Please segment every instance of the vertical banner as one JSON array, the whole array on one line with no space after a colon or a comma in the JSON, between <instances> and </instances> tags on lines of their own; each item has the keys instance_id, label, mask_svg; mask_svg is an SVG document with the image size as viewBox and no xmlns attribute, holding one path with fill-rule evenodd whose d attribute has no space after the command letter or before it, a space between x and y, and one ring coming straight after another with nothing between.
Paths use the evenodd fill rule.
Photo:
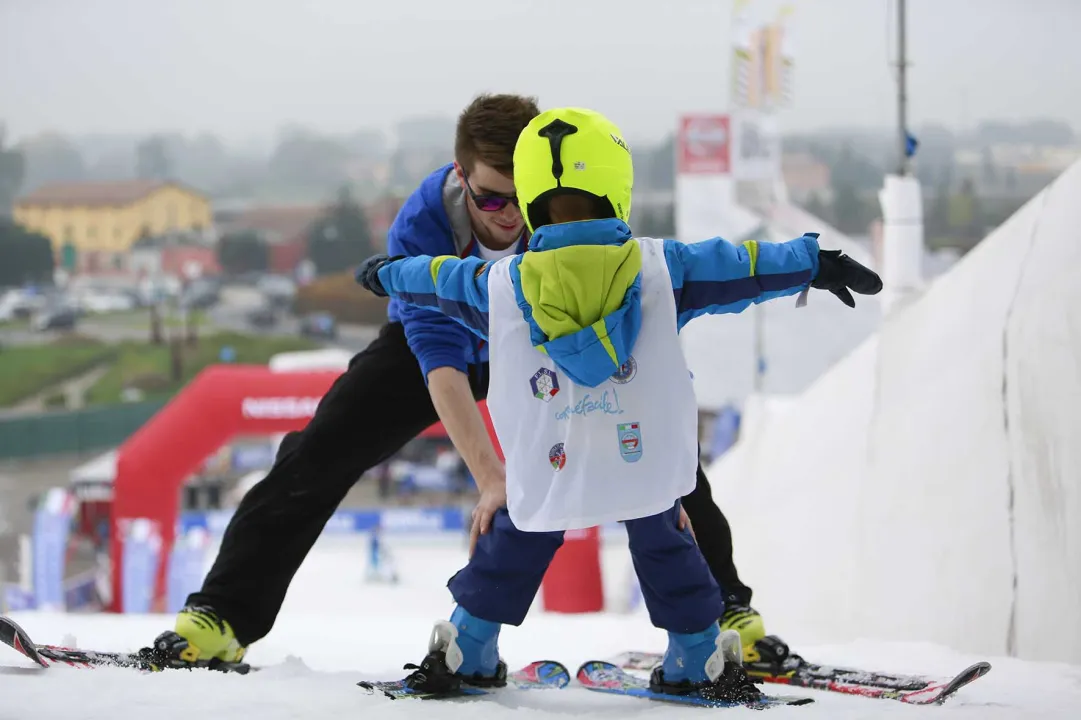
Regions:
<instances>
[{"instance_id":1,"label":"vertical banner","mask_svg":"<svg viewBox=\"0 0 1081 720\"><path fill-rule=\"evenodd\" d=\"M122 610L127 613L149 613L153 611L153 597L159 558L162 545L160 534L154 522L145 518L123 520L120 529L123 546L122 553Z\"/></svg>"},{"instance_id":2,"label":"vertical banner","mask_svg":"<svg viewBox=\"0 0 1081 720\"><path fill-rule=\"evenodd\" d=\"M726 223L726 216L733 202L733 191L731 174L732 156L732 143L730 117L724 114L696 114L681 117L676 143L675 220L677 239L683 242L690 243L716 236Z\"/></svg>"},{"instance_id":3,"label":"vertical banner","mask_svg":"<svg viewBox=\"0 0 1081 720\"><path fill-rule=\"evenodd\" d=\"M166 603L166 613L175 613L184 607L188 595L199 590L206 573L206 563L210 540L207 531L201 527L191 527L185 532L181 532L178 528L177 537L170 554L167 578Z\"/></svg>"},{"instance_id":4,"label":"vertical banner","mask_svg":"<svg viewBox=\"0 0 1081 720\"><path fill-rule=\"evenodd\" d=\"M787 18L794 12L793 5L785 5L773 20L765 19L761 12L751 12L749 0L736 0L733 6L731 33L731 54L733 65L733 82L730 95L732 109L732 177L736 200L761 212L783 200L787 195L783 179L781 133L776 112L791 101L793 89L794 59L791 37L786 27Z\"/></svg>"},{"instance_id":5,"label":"vertical banner","mask_svg":"<svg viewBox=\"0 0 1081 720\"><path fill-rule=\"evenodd\" d=\"M76 502L72 495L62 488L52 488L45 494L35 512L32 536L32 570L34 603L37 609L59 611L65 610L64 583L67 545Z\"/></svg>"},{"instance_id":6,"label":"vertical banner","mask_svg":"<svg viewBox=\"0 0 1081 720\"><path fill-rule=\"evenodd\" d=\"M732 86L730 90L730 102L735 107L747 107L751 101L751 97L755 94L752 87L754 80L752 31L748 19L746 8L748 0L735 0L733 7L731 37L732 35L732 49L731 60Z\"/></svg>"},{"instance_id":7,"label":"vertical banner","mask_svg":"<svg viewBox=\"0 0 1081 720\"><path fill-rule=\"evenodd\" d=\"M795 10L791 5L784 6L774 22L760 22L748 9L749 0L737 0L733 7L731 39L732 86L729 94L732 107L772 111L788 104L792 98L794 67L794 55L790 36L785 27L787 19Z\"/></svg>"}]
</instances>

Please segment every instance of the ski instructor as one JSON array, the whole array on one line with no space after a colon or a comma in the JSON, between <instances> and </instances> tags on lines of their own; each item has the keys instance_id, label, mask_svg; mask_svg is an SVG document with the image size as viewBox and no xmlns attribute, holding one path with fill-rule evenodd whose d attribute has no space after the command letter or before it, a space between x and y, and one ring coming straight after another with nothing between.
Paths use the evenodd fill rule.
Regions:
<instances>
[{"instance_id":1,"label":"ski instructor","mask_svg":"<svg viewBox=\"0 0 1081 720\"><path fill-rule=\"evenodd\" d=\"M326 394L305 429L285 436L269 474L245 494L227 527L215 561L199 591L190 595L176 618L175 629L159 635L150 651L158 663L171 666L205 666L217 661L240 662L248 647L271 631L292 578L347 492L366 471L382 462L431 425L440 420L481 490L471 529L471 550L478 534L487 533L493 514L506 504L505 472L476 403L487 396L489 380L487 345L454 320L436 312L392 301L378 337L355 357ZM457 122L453 162L436 170L407 199L388 232L387 251L390 256L475 256L489 261L524 252L528 238L513 184L513 152L520 133L540 111L534 99L516 95L479 95L462 111ZM726 609L720 628L738 630L747 653L765 633L761 618L750 606L751 591L740 581L732 559L731 530L713 501L707 478L699 464L696 489L682 501L706 561L724 593Z\"/></svg>"}]
</instances>

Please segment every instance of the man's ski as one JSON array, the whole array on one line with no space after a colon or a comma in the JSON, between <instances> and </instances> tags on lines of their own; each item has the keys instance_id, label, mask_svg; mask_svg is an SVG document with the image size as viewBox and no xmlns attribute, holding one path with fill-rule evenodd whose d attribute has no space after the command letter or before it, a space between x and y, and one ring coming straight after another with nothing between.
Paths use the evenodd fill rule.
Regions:
<instances>
[{"instance_id":1,"label":"man's ski","mask_svg":"<svg viewBox=\"0 0 1081 720\"><path fill-rule=\"evenodd\" d=\"M602 692L662 702L718 708L737 707L750 707L756 709L763 709L786 705L801 705L813 703L813 698L767 695L763 694L759 700L747 702L721 700L702 696L696 693L683 694L657 693L650 689L648 680L627 672L616 665L605 661L590 661L583 664L577 672L577 681L587 689Z\"/></svg>"},{"instance_id":2,"label":"man's ski","mask_svg":"<svg viewBox=\"0 0 1081 720\"><path fill-rule=\"evenodd\" d=\"M380 692L385 696L395 700L404 698L432 700L473 697L503 692L507 690L527 690L560 689L566 687L570 681L569 672L565 666L555 661L535 661L507 675L507 685L503 687L481 687L464 684L457 690L449 692L433 693L419 692L407 687L404 680L370 682L362 681L356 684L372 693Z\"/></svg>"},{"instance_id":3,"label":"man's ski","mask_svg":"<svg viewBox=\"0 0 1081 720\"><path fill-rule=\"evenodd\" d=\"M772 636L759 643L758 648L779 659L743 663L746 674L756 682L773 683L880 699L888 699L916 705L941 704L963 687L988 673L992 666L986 662L975 663L950 679L924 675L908 675L822 665L809 662L797 655L788 653L787 646ZM622 653L610 660L625 670L650 670L662 660L662 654L631 651Z\"/></svg>"},{"instance_id":4,"label":"man's ski","mask_svg":"<svg viewBox=\"0 0 1081 720\"><path fill-rule=\"evenodd\" d=\"M7 645L42 667L49 667L48 662L42 657L29 637L19 625L5 616L0 616L0 641Z\"/></svg>"},{"instance_id":5,"label":"man's ski","mask_svg":"<svg viewBox=\"0 0 1081 720\"><path fill-rule=\"evenodd\" d=\"M246 663L229 663L215 660L200 665L182 661L164 662L141 652L134 653L99 651L35 644L24 630L13 620L5 616L0 616L0 641L17 651L44 669L56 664L85 669L100 667L121 667L147 672L153 672L168 669L207 669L244 674L256 669Z\"/></svg>"}]
</instances>

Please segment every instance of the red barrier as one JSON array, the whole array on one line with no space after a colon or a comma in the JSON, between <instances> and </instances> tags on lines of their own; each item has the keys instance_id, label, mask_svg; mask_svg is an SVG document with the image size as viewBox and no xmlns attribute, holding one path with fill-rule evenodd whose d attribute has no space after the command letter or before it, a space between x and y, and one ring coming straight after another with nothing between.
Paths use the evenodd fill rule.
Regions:
<instances>
[{"instance_id":1,"label":"red barrier","mask_svg":"<svg viewBox=\"0 0 1081 720\"><path fill-rule=\"evenodd\" d=\"M600 561L600 528L594 527L583 530L570 530L566 532L563 546L556 553L541 584L543 606L546 611L566 613L586 613L603 611L604 597Z\"/></svg>"}]
</instances>

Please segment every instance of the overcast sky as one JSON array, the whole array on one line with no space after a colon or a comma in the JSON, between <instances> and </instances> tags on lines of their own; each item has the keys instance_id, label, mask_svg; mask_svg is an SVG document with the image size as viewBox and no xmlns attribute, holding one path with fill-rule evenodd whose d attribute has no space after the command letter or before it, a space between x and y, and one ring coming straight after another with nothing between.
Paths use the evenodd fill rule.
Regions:
<instances>
[{"instance_id":1,"label":"overcast sky","mask_svg":"<svg viewBox=\"0 0 1081 720\"><path fill-rule=\"evenodd\" d=\"M16 139L42 131L89 132L213 131L231 142L266 141L284 124L299 123L330 132L347 132L366 126L389 128L395 119L416 114L454 114L478 91L512 91L538 95L542 106L582 104L609 114L631 139L657 140L673 128L681 111L726 110L731 0L141 0L0 0L0 119ZM1067 121L1081 131L1081 0L909 0L910 101L912 122L938 121L957 128L988 118L1013 120L1044 116ZM890 61L895 51L895 0L794 0L789 25L797 60L794 103L782 116L786 129L893 125L896 111ZM750 0L751 10L772 18L781 0Z\"/></svg>"}]
</instances>

